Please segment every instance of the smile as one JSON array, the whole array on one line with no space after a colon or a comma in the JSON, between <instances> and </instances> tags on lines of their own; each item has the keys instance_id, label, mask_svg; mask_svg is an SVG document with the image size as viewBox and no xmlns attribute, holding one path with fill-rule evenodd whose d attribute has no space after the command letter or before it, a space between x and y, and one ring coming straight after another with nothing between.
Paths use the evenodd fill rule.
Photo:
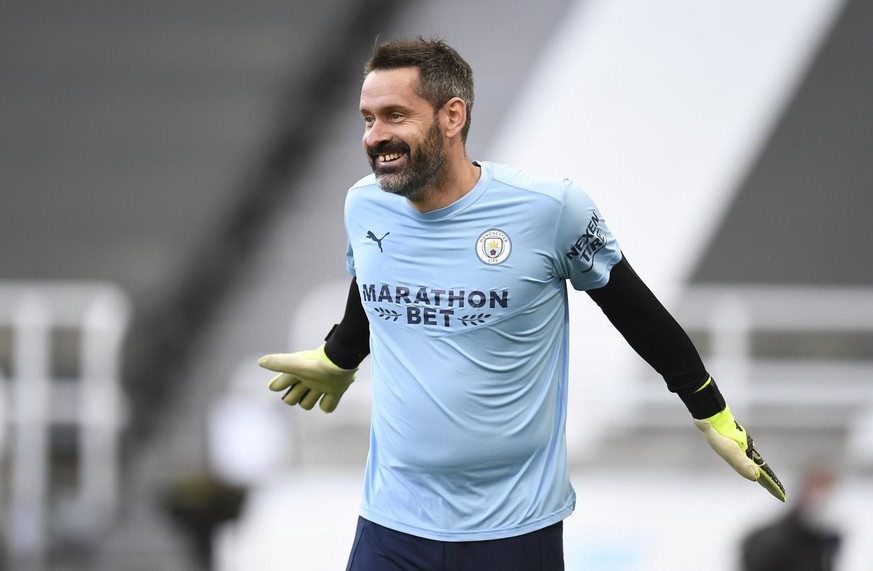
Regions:
<instances>
[{"instance_id":1,"label":"smile","mask_svg":"<svg viewBox=\"0 0 873 571\"><path fill-rule=\"evenodd\" d=\"M397 160L403 156L403 153L391 153L378 156L379 160L384 163L387 162L391 162Z\"/></svg>"}]
</instances>

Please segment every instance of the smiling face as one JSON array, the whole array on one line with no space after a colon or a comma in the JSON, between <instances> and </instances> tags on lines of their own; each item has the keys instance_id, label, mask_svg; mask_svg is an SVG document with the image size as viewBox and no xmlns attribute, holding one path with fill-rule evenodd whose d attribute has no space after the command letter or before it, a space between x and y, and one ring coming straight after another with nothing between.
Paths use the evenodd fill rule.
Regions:
<instances>
[{"instance_id":1,"label":"smiling face","mask_svg":"<svg viewBox=\"0 0 873 571\"><path fill-rule=\"evenodd\" d=\"M446 159L446 148L438 111L425 99L417 94L418 69L411 67L372 71L365 78L361 91L360 110L365 122L365 129L362 143L379 186L384 190L404 197L413 202L420 202L439 182Z\"/></svg>"}]
</instances>

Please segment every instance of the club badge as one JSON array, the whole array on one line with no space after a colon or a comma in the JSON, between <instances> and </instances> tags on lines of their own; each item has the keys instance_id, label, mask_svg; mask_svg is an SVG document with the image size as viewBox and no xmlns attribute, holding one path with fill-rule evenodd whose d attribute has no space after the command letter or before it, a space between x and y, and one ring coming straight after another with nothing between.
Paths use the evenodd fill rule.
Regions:
<instances>
[{"instance_id":1,"label":"club badge","mask_svg":"<svg viewBox=\"0 0 873 571\"><path fill-rule=\"evenodd\" d=\"M497 229L490 229L480 235L476 244L476 252L479 259L484 263L488 265L495 265L504 262L509 256L511 252L511 243L507 234Z\"/></svg>"}]
</instances>

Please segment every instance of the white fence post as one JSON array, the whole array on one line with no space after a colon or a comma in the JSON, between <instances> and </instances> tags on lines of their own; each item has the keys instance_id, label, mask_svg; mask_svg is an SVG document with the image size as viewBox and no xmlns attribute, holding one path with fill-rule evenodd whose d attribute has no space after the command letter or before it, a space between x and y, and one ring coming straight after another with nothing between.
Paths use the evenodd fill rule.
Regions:
<instances>
[{"instance_id":1,"label":"white fence post","mask_svg":"<svg viewBox=\"0 0 873 571\"><path fill-rule=\"evenodd\" d=\"M31 294L23 297L13 313L12 324L14 328L12 406L12 417L15 427L12 445L11 494L8 526L9 546L13 559L30 566L41 566L45 543L49 440L48 436L49 374L49 310L42 296Z\"/></svg>"},{"instance_id":2,"label":"white fence post","mask_svg":"<svg viewBox=\"0 0 873 571\"><path fill-rule=\"evenodd\" d=\"M118 374L121 344L126 323L124 302L114 290L101 293L90 302L82 321L82 358L79 395L79 496L79 505L89 517L88 527L93 530L103 528L111 521L118 499L118 433L126 419L125 402L119 388Z\"/></svg>"},{"instance_id":3,"label":"white fence post","mask_svg":"<svg viewBox=\"0 0 873 571\"><path fill-rule=\"evenodd\" d=\"M749 365L751 358L751 338L752 318L749 307L738 297L730 294L724 294L715 301L710 319L709 328L712 336L711 340L712 359L711 372L716 380L723 379L722 387L729 386L728 397L734 411L739 411L748 419L747 405L749 400Z\"/></svg>"}]
</instances>

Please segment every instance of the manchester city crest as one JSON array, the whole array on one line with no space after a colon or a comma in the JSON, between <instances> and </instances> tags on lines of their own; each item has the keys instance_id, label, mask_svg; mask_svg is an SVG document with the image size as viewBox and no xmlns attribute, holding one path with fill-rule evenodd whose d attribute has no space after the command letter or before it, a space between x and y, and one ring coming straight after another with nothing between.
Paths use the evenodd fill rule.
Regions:
<instances>
[{"instance_id":1,"label":"manchester city crest","mask_svg":"<svg viewBox=\"0 0 873 571\"><path fill-rule=\"evenodd\" d=\"M509 257L511 250L511 243L507 234L497 229L490 229L480 235L476 244L476 252L479 259L484 263L490 265L494 265L502 263Z\"/></svg>"}]
</instances>

